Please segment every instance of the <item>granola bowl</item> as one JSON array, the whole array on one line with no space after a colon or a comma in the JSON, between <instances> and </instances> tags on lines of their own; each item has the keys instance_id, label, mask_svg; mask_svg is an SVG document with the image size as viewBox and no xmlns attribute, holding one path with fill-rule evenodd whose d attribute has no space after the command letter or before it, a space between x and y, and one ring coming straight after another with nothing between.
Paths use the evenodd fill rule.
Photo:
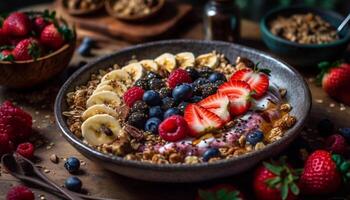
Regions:
<instances>
[{"instance_id":1,"label":"granola bowl","mask_svg":"<svg viewBox=\"0 0 350 200\"><path fill-rule=\"evenodd\" d=\"M167 40L133 46L97 60L85 66L73 74L62 87L55 101L55 115L57 123L65 138L83 155L111 171L132 178L150 181L165 182L195 182L237 174L249 169L262 160L277 154L287 147L299 134L308 116L311 106L311 96L308 86L300 74L292 67L262 52L239 45L215 41L183 40ZM230 79L219 84L213 94L203 95L215 87L214 83L201 83L203 100L185 100L193 103L186 104L182 118L180 112L173 115L166 116L157 129L149 129L153 123L146 122L145 129L137 123L149 112L140 113L143 108L141 100L131 104L125 103L132 108L128 110L122 101L128 102L127 98L113 99L120 90L107 91L113 87L102 87L107 90L102 92L95 92L105 82L111 83L110 78L115 77L121 78L124 70L131 73L131 78L138 77L134 86L128 88L124 95L133 88L143 88L140 80L152 77L156 73L148 72L150 68L158 70L168 85L163 87L172 87L169 81L174 71L185 71L205 64L217 70L215 77L220 77L224 80ZM269 81L266 87L255 87L250 81L233 80L231 75L239 72L257 73L261 79ZM176 143L172 134L166 136L166 130L175 128L178 137L181 130L191 130ZM245 94L253 97L236 99L230 92L239 91L240 95L249 87L256 88ZM143 93L143 101L150 105L157 101L148 101L151 96L148 90ZM172 94L175 100L180 87L187 87L187 83L175 85ZM103 112L91 111L90 107L105 107ZM210 69L202 67L198 73L204 76ZM252 61L259 62L259 66L264 66L265 70L258 70ZM225 112L235 115L223 122ZM158 65L146 64L145 60L154 59ZM259 96L261 88L265 88L267 97ZM140 63L147 75L139 74ZM183 61L194 55L199 56L185 63ZM243 115L240 111L247 106L251 107ZM177 127L170 123L164 124L176 118ZM213 103L221 109L209 110ZM102 119L102 125L97 128L95 123ZM107 107L103 104L107 102L117 106ZM190 65L194 66L182 70L181 67ZM176 61L172 62L172 54L175 54ZM150 82L149 88L158 86ZM219 98L219 103L215 104L214 98ZM133 80L125 77L125 83ZM265 71L271 71L271 75L267 76ZM243 85L245 89L234 89ZM169 105L162 100L162 106ZM217 76L218 72L227 76ZM159 135L149 131L159 131ZM214 78L210 74L209 81ZM101 100L102 96L109 98ZM177 64L179 68L173 69ZM155 114L150 111L150 116ZM118 130L118 135L113 134ZM118 67L126 64L123 68Z\"/></svg>"}]
</instances>

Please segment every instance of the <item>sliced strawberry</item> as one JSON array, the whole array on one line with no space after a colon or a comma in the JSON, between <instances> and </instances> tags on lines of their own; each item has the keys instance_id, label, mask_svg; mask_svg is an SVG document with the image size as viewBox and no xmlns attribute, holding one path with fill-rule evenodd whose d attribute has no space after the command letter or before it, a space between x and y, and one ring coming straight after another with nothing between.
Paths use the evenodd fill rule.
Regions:
<instances>
[{"instance_id":1,"label":"sliced strawberry","mask_svg":"<svg viewBox=\"0 0 350 200\"><path fill-rule=\"evenodd\" d=\"M219 93L214 94L204 99L198 103L198 105L203 107L204 108L220 117L224 122L228 122L231 119L229 111L229 104L230 102L227 96Z\"/></svg>"},{"instance_id":2,"label":"sliced strawberry","mask_svg":"<svg viewBox=\"0 0 350 200\"><path fill-rule=\"evenodd\" d=\"M184 112L184 117L189 126L190 132L189 134L192 136L197 137L209 131L212 131L219 128L223 126L224 123L218 116L202 107L195 104L188 104Z\"/></svg>"},{"instance_id":3,"label":"sliced strawberry","mask_svg":"<svg viewBox=\"0 0 350 200\"><path fill-rule=\"evenodd\" d=\"M261 97L265 94L268 89L269 85L269 78L267 74L261 70L253 70L249 68L245 68L236 72L231 76L230 80L237 80L246 81L249 85L253 91L255 91L252 97L256 98L260 98Z\"/></svg>"},{"instance_id":4,"label":"sliced strawberry","mask_svg":"<svg viewBox=\"0 0 350 200\"><path fill-rule=\"evenodd\" d=\"M231 115L235 116L243 114L248 111L251 105L250 98L251 90L250 86L246 82L238 80L234 80L230 82L227 82L219 86L218 91L220 93L227 96L229 98L230 104L230 111Z\"/></svg>"}]
</instances>

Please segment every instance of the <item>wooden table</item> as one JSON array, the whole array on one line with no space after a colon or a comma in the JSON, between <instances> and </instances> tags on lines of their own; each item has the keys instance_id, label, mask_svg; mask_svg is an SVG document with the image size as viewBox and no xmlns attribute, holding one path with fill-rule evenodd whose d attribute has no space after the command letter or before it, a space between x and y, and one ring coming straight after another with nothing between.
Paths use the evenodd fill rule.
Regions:
<instances>
[{"instance_id":1,"label":"wooden table","mask_svg":"<svg viewBox=\"0 0 350 200\"><path fill-rule=\"evenodd\" d=\"M89 58L83 58L76 54L72 60L71 67L64 72L60 77L45 84L42 87L33 89L29 91L17 91L0 88L0 101L10 99L16 102L26 110L32 114L34 121L34 126L39 139L37 142L39 146L35 153L39 160L37 164L47 169L47 176L58 184L63 185L65 179L70 175L63 167L64 162L62 158L74 156L87 163L81 167L84 173L78 177L83 181L83 186L91 195L119 199L133 200L148 199L152 200L179 199L194 199L196 192L199 187L209 186L216 183L233 183L243 190L247 194L251 193L248 188L250 184L245 175L250 176L252 172L248 172L243 176L231 177L200 183L172 184L146 182L127 178L109 172L103 169L97 164L89 161L74 149L62 136L54 122L53 109L53 104L55 96L62 82L67 78L69 73L73 67L83 60L91 60L98 56L108 54L131 44L115 39L110 39L102 36L98 36L100 49L94 50L95 57ZM334 101L327 96L320 87L316 86L314 81L315 73L310 70L306 71L300 68L300 70L308 81L313 97L313 107L309 121L306 126L311 133L318 121L323 118L328 118L335 122L337 127L344 127L350 125L350 107L344 106ZM243 44L264 50L266 49L260 40L259 26L255 23L243 20L242 27ZM184 26L184 28L178 29L177 37L183 38L202 39L202 25L199 23ZM4 199L7 191L11 186L20 184L16 179L1 170L0 181L0 199ZM40 195L44 195L45 199L60 199L40 190L33 188L37 198L40 199ZM61 158L59 163L55 164L50 161L50 155L55 154ZM91 33L79 30L78 34L83 35L91 35ZM42 5L38 8L45 8L50 5Z\"/></svg>"}]
</instances>

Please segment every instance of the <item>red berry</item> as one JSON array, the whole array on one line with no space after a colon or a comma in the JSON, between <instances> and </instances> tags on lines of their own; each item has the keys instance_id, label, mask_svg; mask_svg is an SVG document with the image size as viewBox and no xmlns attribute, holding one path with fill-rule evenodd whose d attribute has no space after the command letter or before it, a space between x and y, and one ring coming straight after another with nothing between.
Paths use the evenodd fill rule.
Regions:
<instances>
[{"instance_id":1,"label":"red berry","mask_svg":"<svg viewBox=\"0 0 350 200\"><path fill-rule=\"evenodd\" d=\"M41 49L39 43L36 39L32 38L28 38L20 41L13 50L12 52L15 59L17 61L31 60L31 59L40 57L41 53Z\"/></svg>"},{"instance_id":2,"label":"red berry","mask_svg":"<svg viewBox=\"0 0 350 200\"><path fill-rule=\"evenodd\" d=\"M8 192L6 198L6 200L34 200L35 198L34 193L28 188L24 186L14 186L16 187L12 187Z\"/></svg>"},{"instance_id":3,"label":"red berry","mask_svg":"<svg viewBox=\"0 0 350 200\"><path fill-rule=\"evenodd\" d=\"M144 92L144 90L142 88L135 86L129 89L124 93L123 98L124 101L127 106L132 107L135 102L142 99Z\"/></svg>"},{"instance_id":4,"label":"red berry","mask_svg":"<svg viewBox=\"0 0 350 200\"><path fill-rule=\"evenodd\" d=\"M174 88L178 85L182 83L191 83L192 81L192 80L190 76L186 70L182 69L177 69L170 73L170 74L168 78L168 86L173 89Z\"/></svg>"},{"instance_id":5,"label":"red berry","mask_svg":"<svg viewBox=\"0 0 350 200\"><path fill-rule=\"evenodd\" d=\"M2 28L7 35L10 36L23 36L27 35L30 31L30 26L31 28L29 17L25 14L21 12L14 12L11 14L4 20Z\"/></svg>"},{"instance_id":6,"label":"red berry","mask_svg":"<svg viewBox=\"0 0 350 200\"><path fill-rule=\"evenodd\" d=\"M12 152L14 147L13 148L13 144L10 140L9 136L7 134L3 133L0 132L0 158L3 154L10 153Z\"/></svg>"},{"instance_id":7,"label":"red berry","mask_svg":"<svg viewBox=\"0 0 350 200\"><path fill-rule=\"evenodd\" d=\"M188 131L188 126L185 120L182 116L178 115L174 115L165 119L159 126L158 130L160 137L167 141L175 142L176 141L183 139L187 135Z\"/></svg>"},{"instance_id":8,"label":"red berry","mask_svg":"<svg viewBox=\"0 0 350 200\"><path fill-rule=\"evenodd\" d=\"M63 46L65 42L64 38L62 35L55 26L54 24L49 24L51 25L47 25L42 31L40 35L40 42L45 46L54 50L56 50Z\"/></svg>"},{"instance_id":9,"label":"red berry","mask_svg":"<svg viewBox=\"0 0 350 200\"><path fill-rule=\"evenodd\" d=\"M48 24L43 17L36 17L34 20L33 24L33 28L37 33L41 33L41 32L44 28Z\"/></svg>"},{"instance_id":10,"label":"red berry","mask_svg":"<svg viewBox=\"0 0 350 200\"><path fill-rule=\"evenodd\" d=\"M9 40L8 36L7 36L2 28L0 28L0 46L8 44Z\"/></svg>"},{"instance_id":11,"label":"red berry","mask_svg":"<svg viewBox=\"0 0 350 200\"><path fill-rule=\"evenodd\" d=\"M33 144L29 143L31 142L25 142L27 143L22 143L17 146L17 148L16 152L24 157L29 159L33 158L34 154L34 148Z\"/></svg>"},{"instance_id":12,"label":"red berry","mask_svg":"<svg viewBox=\"0 0 350 200\"><path fill-rule=\"evenodd\" d=\"M325 146L326 150L327 150L333 153L342 154L342 155L346 152L347 148L347 144L346 140L342 135L338 134L334 134L326 138Z\"/></svg>"},{"instance_id":13,"label":"red berry","mask_svg":"<svg viewBox=\"0 0 350 200\"><path fill-rule=\"evenodd\" d=\"M227 122L231 119L229 111L229 100L227 96L219 93L214 94L198 102L198 105L217 115L217 116L221 118L222 121Z\"/></svg>"},{"instance_id":14,"label":"red berry","mask_svg":"<svg viewBox=\"0 0 350 200\"><path fill-rule=\"evenodd\" d=\"M3 50L0 52L1 56L0 54L0 60L7 61L11 61L11 59L12 58L8 57L12 55L12 51L8 49L4 49L6 50Z\"/></svg>"},{"instance_id":15,"label":"red berry","mask_svg":"<svg viewBox=\"0 0 350 200\"><path fill-rule=\"evenodd\" d=\"M13 104L11 101L7 100L3 102L3 103L0 107L0 113L7 112L8 115L16 115L24 120L24 121L28 126L32 126L32 119L31 115L24 111L20 108L14 105Z\"/></svg>"}]
</instances>

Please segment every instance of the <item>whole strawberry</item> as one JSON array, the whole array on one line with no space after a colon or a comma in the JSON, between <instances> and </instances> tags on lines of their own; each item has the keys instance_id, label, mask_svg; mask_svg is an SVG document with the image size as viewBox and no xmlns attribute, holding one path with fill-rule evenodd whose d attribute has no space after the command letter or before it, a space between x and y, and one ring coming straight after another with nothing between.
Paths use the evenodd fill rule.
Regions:
<instances>
[{"instance_id":1,"label":"whole strawberry","mask_svg":"<svg viewBox=\"0 0 350 200\"><path fill-rule=\"evenodd\" d=\"M333 98L348 105L350 105L350 94L348 90L350 86L350 64L346 63L332 63L332 64L325 62L319 64L319 68L322 70L320 75L318 77L319 81L322 83L322 87L327 94Z\"/></svg>"},{"instance_id":2,"label":"whole strawberry","mask_svg":"<svg viewBox=\"0 0 350 200\"><path fill-rule=\"evenodd\" d=\"M9 40L8 41L8 37L2 28L0 28L0 46L8 44Z\"/></svg>"},{"instance_id":3,"label":"whole strawberry","mask_svg":"<svg viewBox=\"0 0 350 200\"><path fill-rule=\"evenodd\" d=\"M41 48L39 43L36 39L32 38L27 38L29 39L25 39L19 42L13 50L12 52L14 57L16 61L21 61L35 59L41 56Z\"/></svg>"},{"instance_id":4,"label":"whole strawberry","mask_svg":"<svg viewBox=\"0 0 350 200\"><path fill-rule=\"evenodd\" d=\"M279 163L274 164L265 162L259 167L257 169L255 173L253 186L255 193L257 199L262 200L287 200L285 199L292 200L297 199L297 195L299 194L299 189L296 183L297 179L298 179L296 171L292 168L282 159Z\"/></svg>"},{"instance_id":5,"label":"whole strawberry","mask_svg":"<svg viewBox=\"0 0 350 200\"><path fill-rule=\"evenodd\" d=\"M303 194L325 194L334 192L341 186L342 180L341 175L337 168L336 162L333 159L331 153L324 150L317 150L311 154L308 158L305 164L303 172L300 178L300 188Z\"/></svg>"},{"instance_id":6,"label":"whole strawberry","mask_svg":"<svg viewBox=\"0 0 350 200\"><path fill-rule=\"evenodd\" d=\"M44 17L39 16L35 18L34 17L33 24L33 28L39 35L45 27L46 25L47 27L48 23L44 18Z\"/></svg>"},{"instance_id":7,"label":"whole strawberry","mask_svg":"<svg viewBox=\"0 0 350 200\"><path fill-rule=\"evenodd\" d=\"M4 32L6 35L15 36L26 36L31 30L31 26L29 18L25 13L19 12L13 12L4 20L2 28Z\"/></svg>"},{"instance_id":8,"label":"whole strawberry","mask_svg":"<svg viewBox=\"0 0 350 200\"><path fill-rule=\"evenodd\" d=\"M40 42L45 46L53 50L56 50L63 46L64 42L65 44L65 39L63 35L59 30L54 24L49 24L51 25L47 25L42 31L40 35Z\"/></svg>"},{"instance_id":9,"label":"whole strawberry","mask_svg":"<svg viewBox=\"0 0 350 200\"><path fill-rule=\"evenodd\" d=\"M13 54L12 56L12 51L8 49L5 49L1 51L0 54L0 60L3 61L13 61L14 59Z\"/></svg>"},{"instance_id":10,"label":"whole strawberry","mask_svg":"<svg viewBox=\"0 0 350 200\"><path fill-rule=\"evenodd\" d=\"M233 186L228 184L220 184L206 190L200 189L198 190L198 194L196 198L196 200L243 200L245 199L243 194Z\"/></svg>"}]
</instances>

